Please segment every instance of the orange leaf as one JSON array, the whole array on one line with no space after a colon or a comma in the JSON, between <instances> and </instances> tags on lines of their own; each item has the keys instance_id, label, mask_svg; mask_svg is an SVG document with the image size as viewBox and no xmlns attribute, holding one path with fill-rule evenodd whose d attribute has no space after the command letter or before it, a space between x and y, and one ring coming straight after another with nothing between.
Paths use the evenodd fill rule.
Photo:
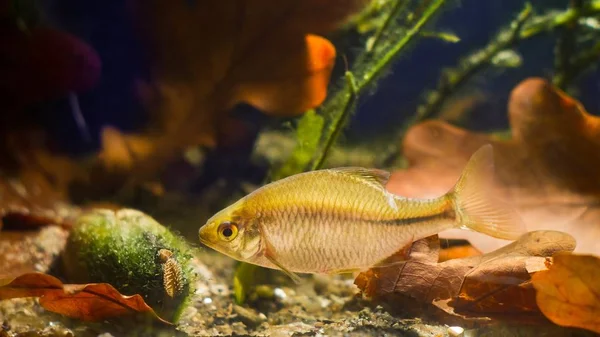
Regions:
<instances>
[{"instance_id":1,"label":"orange leaf","mask_svg":"<svg viewBox=\"0 0 600 337\"><path fill-rule=\"evenodd\" d=\"M600 118L587 113L582 105L543 79L532 78L523 81L512 92L508 106L512 138L507 140L481 133L471 132L440 121L429 121L416 125L408 131L403 143L403 152L410 164L409 169L395 172L387 186L391 192L404 196L424 198L440 196L448 191L454 184L472 153L485 144L492 144L494 148L496 174L495 195L516 207L529 230L554 230L566 232L574 236L577 241L576 252L599 254L600 250L597 240L600 235L600 176L598 169L600 162ZM505 245L506 241L475 233L459 230L441 233L440 237L468 239L474 247L486 253Z\"/></svg>"},{"instance_id":2,"label":"orange leaf","mask_svg":"<svg viewBox=\"0 0 600 337\"><path fill-rule=\"evenodd\" d=\"M549 319L558 325L583 328L600 334L600 258L588 255L577 255L565 253L558 253L553 257L553 261L547 271L540 272L533 276L533 285L537 291L537 302L540 309Z\"/></svg>"},{"instance_id":3,"label":"orange leaf","mask_svg":"<svg viewBox=\"0 0 600 337\"><path fill-rule=\"evenodd\" d=\"M109 318L122 316L134 313L149 313L163 323L172 324L157 316L151 307L146 304L140 295L126 296L122 295L112 286L106 283L88 284L64 284L56 278L47 274L37 273L28 273L20 276L0 287L0 300L24 297L40 297L39 303L47 310L86 321L97 321Z\"/></svg>"},{"instance_id":4,"label":"orange leaf","mask_svg":"<svg viewBox=\"0 0 600 337\"><path fill-rule=\"evenodd\" d=\"M134 2L135 13L142 35L147 43L153 74L153 82L142 88L144 99L153 115L152 124L142 135L153 145L137 152L134 145L140 138L127 135L117 142L103 143L103 154L108 166L120 166L135 171L137 179L151 179L164 166L187 147L199 145L213 147L231 139L229 135L236 132L228 121L228 112L239 103L248 103L270 115L281 116L296 116L321 104L327 95L327 89L336 54L334 46L322 36L333 31L350 16L367 4L369 0L316 0L294 1L264 0L207 0L190 2L178 1L143 0ZM111 149L111 143L126 144L115 149ZM124 157L122 151L126 147L130 153ZM111 163L109 158L115 158L118 163Z\"/></svg>"},{"instance_id":5,"label":"orange leaf","mask_svg":"<svg viewBox=\"0 0 600 337\"><path fill-rule=\"evenodd\" d=\"M462 245L458 246L446 248L440 251L439 258L439 262L443 262L449 260L473 256L481 255L481 252L477 250L477 249L470 245Z\"/></svg>"},{"instance_id":6,"label":"orange leaf","mask_svg":"<svg viewBox=\"0 0 600 337\"><path fill-rule=\"evenodd\" d=\"M83 179L83 169L67 157L59 156L49 152L43 132L25 130L0 123L0 157L2 161L0 165L0 228L3 221L14 223L20 228L25 227L34 227L54 224L69 228L72 218L78 213L78 208L68 203L69 184L76 180Z\"/></svg>"}]
</instances>

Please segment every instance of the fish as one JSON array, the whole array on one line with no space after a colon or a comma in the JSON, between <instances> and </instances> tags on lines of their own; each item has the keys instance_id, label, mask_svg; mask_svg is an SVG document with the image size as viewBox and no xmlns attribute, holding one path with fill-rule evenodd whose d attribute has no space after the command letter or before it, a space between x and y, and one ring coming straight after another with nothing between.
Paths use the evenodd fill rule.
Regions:
<instances>
[{"instance_id":1,"label":"fish","mask_svg":"<svg viewBox=\"0 0 600 337\"><path fill-rule=\"evenodd\" d=\"M283 271L297 283L300 279L297 273L322 274L353 273L384 265L387 258L418 240L452 228L458 228L476 231L501 239L515 240L525 232L525 227L518 213L507 204L494 197L492 185L494 175L493 148L489 143L475 152L469 160L455 186L443 196L431 199L406 198L388 192L385 187L391 174L385 170L354 167L323 169L292 175L259 188L212 216L199 230L200 243L236 260Z\"/></svg>"}]
</instances>

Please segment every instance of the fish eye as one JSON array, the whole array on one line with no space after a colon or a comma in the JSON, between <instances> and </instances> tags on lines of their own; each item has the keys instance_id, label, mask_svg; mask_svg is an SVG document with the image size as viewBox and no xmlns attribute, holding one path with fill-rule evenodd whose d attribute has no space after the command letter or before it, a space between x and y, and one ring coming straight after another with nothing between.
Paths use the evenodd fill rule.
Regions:
<instances>
[{"instance_id":1,"label":"fish eye","mask_svg":"<svg viewBox=\"0 0 600 337\"><path fill-rule=\"evenodd\" d=\"M218 229L218 233L221 239L225 241L230 241L234 239L237 236L238 232L238 226L234 223L229 222L225 222L221 224L220 225Z\"/></svg>"}]
</instances>

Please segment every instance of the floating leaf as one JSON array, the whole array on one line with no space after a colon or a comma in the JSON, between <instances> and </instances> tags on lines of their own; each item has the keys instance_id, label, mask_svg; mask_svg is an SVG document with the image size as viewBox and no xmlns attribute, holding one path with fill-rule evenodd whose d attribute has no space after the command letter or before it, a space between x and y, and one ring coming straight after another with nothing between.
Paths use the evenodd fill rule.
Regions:
<instances>
[{"instance_id":1,"label":"floating leaf","mask_svg":"<svg viewBox=\"0 0 600 337\"><path fill-rule=\"evenodd\" d=\"M403 145L403 152L409 163L409 169L395 172L387 186L391 192L404 196L426 198L439 196L447 192L455 183L472 153L485 144L491 143L494 147L496 174L495 195L516 207L530 231L546 229L564 231L574 236L578 243L575 251L600 254L597 239L600 235L600 176L598 169L600 162L600 118L587 113L582 105L543 79L533 78L524 81L513 90L509 104L509 113L512 138L506 139L461 129L440 121L428 121L415 126L407 132ZM458 229L439 234L443 237L468 239L475 247L483 252L488 252L505 245L506 241Z\"/></svg>"},{"instance_id":2,"label":"floating leaf","mask_svg":"<svg viewBox=\"0 0 600 337\"><path fill-rule=\"evenodd\" d=\"M563 326L584 328L600 334L600 258L595 256L560 253L555 255L547 270L540 272L533 276L533 285L537 291L537 303L540 309L552 322Z\"/></svg>"},{"instance_id":3,"label":"floating leaf","mask_svg":"<svg viewBox=\"0 0 600 337\"><path fill-rule=\"evenodd\" d=\"M146 304L140 295L124 296L109 284L104 283L92 284L64 284L58 279L48 274L36 273L28 273L20 276L6 284L0 286L0 300L24 297L40 297L39 302L41 306L48 310L73 318L89 321L99 321L104 319L118 317L134 313L149 313L161 322L171 324L156 315L152 308Z\"/></svg>"}]
</instances>

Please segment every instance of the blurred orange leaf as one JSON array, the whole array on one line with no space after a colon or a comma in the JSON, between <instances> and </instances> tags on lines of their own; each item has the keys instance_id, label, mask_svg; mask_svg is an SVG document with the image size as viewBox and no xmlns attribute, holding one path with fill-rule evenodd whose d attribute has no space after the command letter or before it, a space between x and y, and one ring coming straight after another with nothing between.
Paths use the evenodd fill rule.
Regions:
<instances>
[{"instance_id":1,"label":"blurred orange leaf","mask_svg":"<svg viewBox=\"0 0 600 337\"><path fill-rule=\"evenodd\" d=\"M462 245L460 246L450 247L442 249L439 254L439 262L447 261L448 260L467 257L481 255L481 252L476 249L471 245Z\"/></svg>"},{"instance_id":2,"label":"blurred orange leaf","mask_svg":"<svg viewBox=\"0 0 600 337\"><path fill-rule=\"evenodd\" d=\"M228 111L239 103L248 103L270 115L294 116L318 105L325 99L328 85L336 54L334 46L320 35L332 32L348 17L366 4L367 0L298 1L256 0L158 1L135 1L134 12L143 36L148 46L153 68L153 83L140 86L145 101L154 115L154 124L144 133L138 136L122 135L123 141L116 141L114 130L109 130L108 141L103 147L103 157L107 166L135 167L135 172L153 176L165 162L189 146L202 145L213 146L231 134ZM129 156L123 156L123 149L129 150ZM125 144L113 148L110 144Z\"/></svg>"},{"instance_id":3,"label":"blurred orange leaf","mask_svg":"<svg viewBox=\"0 0 600 337\"><path fill-rule=\"evenodd\" d=\"M440 121L429 121L416 125L408 131L403 143L403 152L410 164L408 169L393 173L388 188L391 192L406 196L423 198L436 197L445 193L453 186L470 156L482 145L490 143L494 146L496 173L496 196L517 207L529 231L548 229L562 231L573 235L578 242L576 252L583 252L600 254L600 245L596 242L600 234L600 188L600 118L587 113L581 104L543 79L531 78L525 80L512 91L508 109L512 134L512 139L504 140L486 134L467 131ZM479 251L488 252L505 245L506 241L471 232L453 230L439 235L448 238L467 238Z\"/></svg>"},{"instance_id":4,"label":"blurred orange leaf","mask_svg":"<svg viewBox=\"0 0 600 337\"><path fill-rule=\"evenodd\" d=\"M56 278L47 274L37 273L29 273L20 276L6 284L0 286L0 300L24 297L40 297L39 304L46 309L69 317L87 321L95 321L137 313L149 313L163 323L172 324L157 316L151 307L146 304L140 295L124 296L109 284L104 283L90 284L64 284Z\"/></svg>"},{"instance_id":5,"label":"blurred orange leaf","mask_svg":"<svg viewBox=\"0 0 600 337\"><path fill-rule=\"evenodd\" d=\"M533 284L537 292L537 302L540 309L552 322L563 326L584 328L600 334L600 258L595 256L560 253L555 255L547 271L540 272L533 276Z\"/></svg>"},{"instance_id":6,"label":"blurred orange leaf","mask_svg":"<svg viewBox=\"0 0 600 337\"><path fill-rule=\"evenodd\" d=\"M65 227L69 226L69 218L75 210L72 206L63 201L60 195L56 193L43 177L32 171L25 169L19 177L5 177L0 171L0 229L4 222L18 223L21 228L35 226L40 226L52 224L60 225Z\"/></svg>"},{"instance_id":7,"label":"blurred orange leaf","mask_svg":"<svg viewBox=\"0 0 600 337\"><path fill-rule=\"evenodd\" d=\"M0 258L0 279L10 279L22 274L32 272L47 272L55 263L60 253L64 248L69 232L62 228L55 226L48 226L36 231L31 230L23 231L4 231L0 233L0 250L2 258Z\"/></svg>"},{"instance_id":8,"label":"blurred orange leaf","mask_svg":"<svg viewBox=\"0 0 600 337\"><path fill-rule=\"evenodd\" d=\"M483 255L451 260L438 263L439 239L435 236L420 240L413 244L405 261L398 261L403 258L399 256L392 257L387 266L375 268L360 274L354 282L368 296L401 306L407 303L416 301L422 304L433 304L448 313L465 317L485 317L515 321L537 321L543 318L536 305L535 292L530 283L530 275L544 268L544 262L547 257L558 251L572 251L576 243L571 236L562 232L548 231L538 231L525 234L519 240L493 252ZM398 302L398 296L405 300Z\"/></svg>"}]
</instances>

